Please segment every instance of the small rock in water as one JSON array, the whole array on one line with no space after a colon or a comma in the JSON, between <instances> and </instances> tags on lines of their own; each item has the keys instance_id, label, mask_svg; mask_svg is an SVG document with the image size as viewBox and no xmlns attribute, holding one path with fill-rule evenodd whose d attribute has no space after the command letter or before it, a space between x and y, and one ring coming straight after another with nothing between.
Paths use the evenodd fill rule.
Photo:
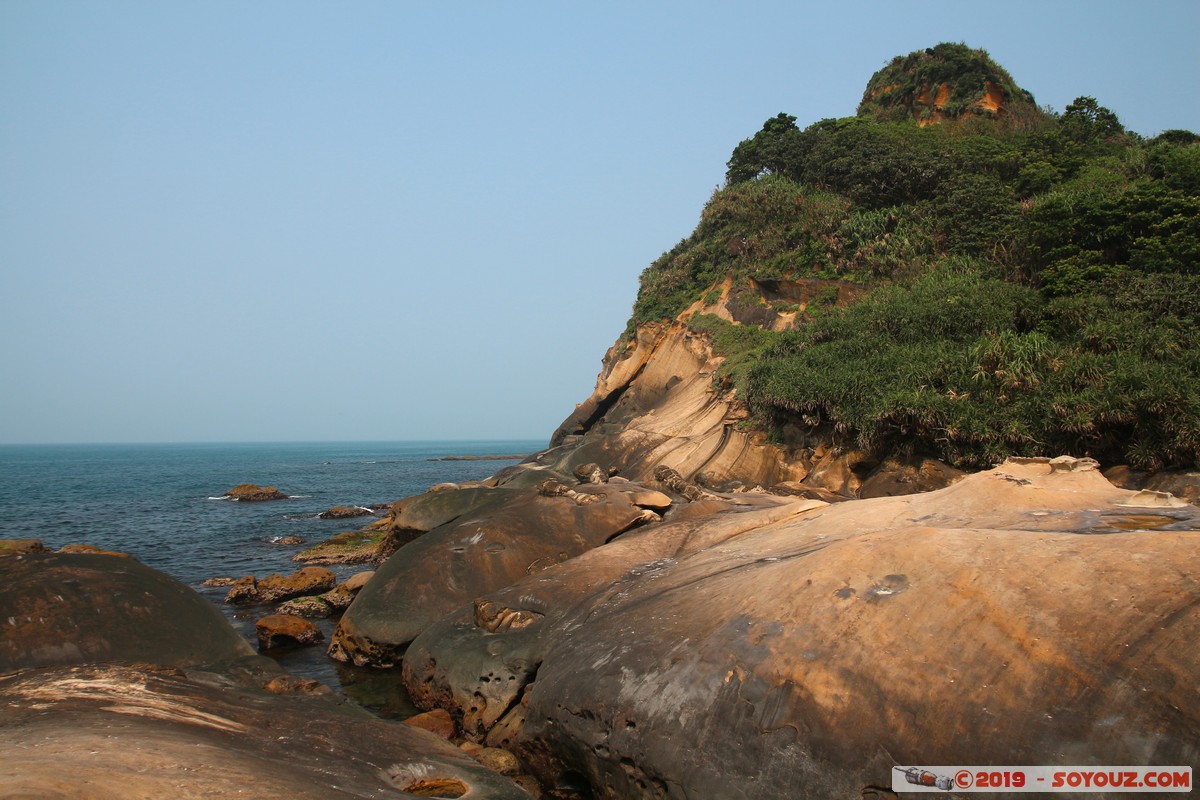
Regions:
<instances>
[{"instance_id":1,"label":"small rock in water","mask_svg":"<svg viewBox=\"0 0 1200 800\"><path fill-rule=\"evenodd\" d=\"M21 555L25 554L47 552L47 549L39 539L8 539L6 540L0 540L0 556L7 555Z\"/></svg>"},{"instance_id":2,"label":"small rock in water","mask_svg":"<svg viewBox=\"0 0 1200 800\"><path fill-rule=\"evenodd\" d=\"M237 579L230 577L212 577L201 582L201 586L212 587L224 587L234 585Z\"/></svg>"},{"instance_id":3,"label":"small rock in water","mask_svg":"<svg viewBox=\"0 0 1200 800\"><path fill-rule=\"evenodd\" d=\"M224 602L231 604L246 604L260 601L257 589L257 579L253 576L245 576L234 581L230 590L226 595Z\"/></svg>"},{"instance_id":4,"label":"small rock in water","mask_svg":"<svg viewBox=\"0 0 1200 800\"><path fill-rule=\"evenodd\" d=\"M310 618L325 618L331 616L334 610L333 606L320 597L306 596L288 600L282 603L277 609L278 613Z\"/></svg>"},{"instance_id":5,"label":"small rock in water","mask_svg":"<svg viewBox=\"0 0 1200 800\"><path fill-rule=\"evenodd\" d=\"M334 506L317 516L322 519L337 519L352 518L361 516L370 515L374 513L371 509L358 506Z\"/></svg>"},{"instance_id":6,"label":"small rock in water","mask_svg":"<svg viewBox=\"0 0 1200 800\"><path fill-rule=\"evenodd\" d=\"M291 535L286 536L276 537L270 539L271 543L283 545L297 545L302 544L306 541L302 537Z\"/></svg>"},{"instance_id":7,"label":"small rock in water","mask_svg":"<svg viewBox=\"0 0 1200 800\"><path fill-rule=\"evenodd\" d=\"M290 675L286 675L275 678L262 687L268 692L278 695L295 695L316 696L332 694L332 690L327 686L314 679Z\"/></svg>"},{"instance_id":8,"label":"small rock in water","mask_svg":"<svg viewBox=\"0 0 1200 800\"><path fill-rule=\"evenodd\" d=\"M257 502L286 499L287 495L272 486L261 487L255 484L245 483L234 487L226 492L225 496L235 501Z\"/></svg>"},{"instance_id":9,"label":"small rock in water","mask_svg":"<svg viewBox=\"0 0 1200 800\"><path fill-rule=\"evenodd\" d=\"M324 640L324 635L315 624L299 617L282 614L274 614L256 621L256 631L260 650L265 651L290 646L312 646Z\"/></svg>"}]
</instances>

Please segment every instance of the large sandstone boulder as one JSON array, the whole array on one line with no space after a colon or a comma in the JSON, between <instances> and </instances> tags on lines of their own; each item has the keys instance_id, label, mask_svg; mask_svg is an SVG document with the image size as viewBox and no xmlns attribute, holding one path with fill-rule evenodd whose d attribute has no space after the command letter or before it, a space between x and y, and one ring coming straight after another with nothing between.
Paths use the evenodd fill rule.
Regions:
<instances>
[{"instance_id":1,"label":"large sandstone boulder","mask_svg":"<svg viewBox=\"0 0 1200 800\"><path fill-rule=\"evenodd\" d=\"M441 705L462 718L464 731L490 744L512 747L549 783L582 779L597 797L856 797L868 785L889 785L894 764L1151 764L1200 766L1200 587L1192 567L1200 540L1200 510L1113 487L1087 462L1012 461L936 492L814 507L784 516L778 509L721 514L712 523L686 518L637 533L464 606L414 640L405 663L407 684L421 706Z\"/></svg>"},{"instance_id":2,"label":"large sandstone boulder","mask_svg":"<svg viewBox=\"0 0 1200 800\"><path fill-rule=\"evenodd\" d=\"M597 502L580 503L570 496L548 497L530 489L486 489L474 512L457 516L405 546L380 567L352 603L338 625L329 651L333 657L361 665L388 666L395 664L406 645L424 629L461 604L600 545L644 521L643 510L630 502L629 495L614 485L586 486L588 498ZM432 493L427 497L440 498L476 489Z\"/></svg>"},{"instance_id":3,"label":"large sandstone boulder","mask_svg":"<svg viewBox=\"0 0 1200 800\"><path fill-rule=\"evenodd\" d=\"M234 661L254 654L252 648L231 628L217 607L185 585L132 559L107 555L36 553L0 559L0 608L5 609L0 623L0 671L29 667L111 661L141 662L181 667Z\"/></svg>"},{"instance_id":4,"label":"large sandstone boulder","mask_svg":"<svg viewBox=\"0 0 1200 800\"><path fill-rule=\"evenodd\" d=\"M217 681L194 681L176 671L152 671L116 665L26 670L0 677L0 753L0 795L16 798L177 798L181 800L222 797L294 798L298 800L332 800L336 798L468 797L483 800L528 800L528 795L511 781L488 770L437 735L412 726L380 720L351 705L291 692L283 696Z\"/></svg>"}]
</instances>

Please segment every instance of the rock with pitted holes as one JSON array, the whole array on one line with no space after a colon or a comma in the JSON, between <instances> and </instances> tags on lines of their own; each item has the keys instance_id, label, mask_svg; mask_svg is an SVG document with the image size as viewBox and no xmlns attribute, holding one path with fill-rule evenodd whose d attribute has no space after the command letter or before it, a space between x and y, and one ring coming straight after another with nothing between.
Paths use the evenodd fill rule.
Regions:
<instances>
[{"instance_id":1,"label":"rock with pitted holes","mask_svg":"<svg viewBox=\"0 0 1200 800\"><path fill-rule=\"evenodd\" d=\"M259 649L265 651L288 647L296 647L316 645L324 640L324 635L316 625L306 619L288 614L275 614L259 619L255 624Z\"/></svg>"},{"instance_id":2,"label":"rock with pitted holes","mask_svg":"<svg viewBox=\"0 0 1200 800\"><path fill-rule=\"evenodd\" d=\"M1085 461L1015 460L930 493L680 519L635 532L467 605L429 628L410 645L404 664L405 681L419 707L441 706L461 715L464 734L485 742L499 735L549 786L579 776L610 797L853 797L869 786L887 786L894 764L1039 763L1046 753L1079 754L1096 763L1200 765L1200 706L1193 695L1200 682L1200 587L1192 568L1200 541L1200 509L1115 488ZM490 628L496 614L477 614L479 606L543 615L530 625Z\"/></svg>"},{"instance_id":3,"label":"rock with pitted holes","mask_svg":"<svg viewBox=\"0 0 1200 800\"><path fill-rule=\"evenodd\" d=\"M281 603L276 610L280 614L285 614L308 618L327 618L335 612L335 607L324 598L331 593L326 593L326 595L294 598Z\"/></svg>"},{"instance_id":4,"label":"rock with pitted holes","mask_svg":"<svg viewBox=\"0 0 1200 800\"><path fill-rule=\"evenodd\" d=\"M226 596L225 602L233 604L264 603L274 603L298 597L317 595L335 588L336 576L332 571L323 567L305 567L287 576L273 574L260 580L247 576L236 581Z\"/></svg>"},{"instance_id":5,"label":"rock with pitted holes","mask_svg":"<svg viewBox=\"0 0 1200 800\"><path fill-rule=\"evenodd\" d=\"M611 540L642 521L642 512L617 485L586 486L591 503L580 505L571 497L546 497L531 489L487 489L488 505L485 513L478 509L430 531L404 546L378 569L339 621L330 649L332 657L361 665L394 666L407 643L447 613L481 595L515 582L543 564L561 561ZM462 494L464 490L452 493L434 493L433 497Z\"/></svg>"},{"instance_id":6,"label":"rock with pitted holes","mask_svg":"<svg viewBox=\"0 0 1200 800\"><path fill-rule=\"evenodd\" d=\"M277 602L295 597L315 595L332 589L336 583L336 575L330 570L323 567L304 567L288 576L272 575L258 581L257 588L261 601L266 603Z\"/></svg>"},{"instance_id":7,"label":"rock with pitted holes","mask_svg":"<svg viewBox=\"0 0 1200 800\"><path fill-rule=\"evenodd\" d=\"M578 465L573 471L573 475L581 483L599 484L608 482L609 473L594 462Z\"/></svg>"}]
</instances>

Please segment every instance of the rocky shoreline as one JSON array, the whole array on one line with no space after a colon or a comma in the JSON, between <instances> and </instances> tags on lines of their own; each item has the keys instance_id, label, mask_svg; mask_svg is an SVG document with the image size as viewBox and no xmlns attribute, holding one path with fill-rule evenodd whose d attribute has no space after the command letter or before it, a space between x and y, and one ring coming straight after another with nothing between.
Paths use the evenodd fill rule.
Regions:
<instances>
[{"instance_id":1,"label":"rocky shoreline","mask_svg":"<svg viewBox=\"0 0 1200 800\"><path fill-rule=\"evenodd\" d=\"M0 743L11 745L39 736L43 750L18 749L0 770L2 781L30 794L119 785L132 769L137 792L188 797L232 794L239 788L304 797L373 796L620 798L886 797L895 763L1041 763L1049 752L1061 763L1199 764L1200 589L1191 567L1200 539L1200 509L1176 496L1195 498L1196 476L1139 474L1081 459L1015 459L971 476L916 457L879 459L822 445L789 451L739 427L737 403L708 380L720 360L685 328L667 327L607 360L595 394L558 430L551 447L482 481L441 485L391 504L365 526L299 550L294 574L225 579L227 602L253 604L260 653L324 645L334 659L396 674L422 713L405 724L373 718L316 681L291 677L241 639L212 605L183 585L126 557L93 552L47 553L35 539L0 543L9 626L0 626L0 697L13 711L0 715ZM75 775L63 778L45 759L94 753ZM373 567L338 584L326 565ZM327 643L312 618L337 622Z\"/></svg>"}]
</instances>

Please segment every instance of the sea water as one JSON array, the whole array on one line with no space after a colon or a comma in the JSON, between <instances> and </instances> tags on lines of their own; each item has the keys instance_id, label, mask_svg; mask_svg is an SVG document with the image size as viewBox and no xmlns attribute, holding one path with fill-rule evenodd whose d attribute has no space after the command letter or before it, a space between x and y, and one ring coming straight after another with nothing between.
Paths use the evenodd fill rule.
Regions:
<instances>
[{"instance_id":1,"label":"sea water","mask_svg":"<svg viewBox=\"0 0 1200 800\"><path fill-rule=\"evenodd\" d=\"M221 608L235 628L255 645L254 621L272 611L265 606L235 607L222 602L227 589L201 586L206 578L290 573L305 565L290 560L299 549L371 522L371 517L337 520L321 520L316 515L335 505L371 507L425 491L436 483L478 480L495 473L516 460L458 460L468 456L524 455L545 447L545 441L351 443L88 445L0 445L0 538L39 538L50 550L78 542L125 553L188 584ZM293 674L315 678L385 716L402 716L412 711L392 674L351 668L331 661L320 647L292 651L276 657ZM275 486L290 499L269 502L233 502L222 498L227 489L244 482ZM332 567L340 580L370 565L340 565ZM282 545L278 540L291 535L304 539L303 545ZM316 620L329 638L334 622Z\"/></svg>"}]
</instances>

